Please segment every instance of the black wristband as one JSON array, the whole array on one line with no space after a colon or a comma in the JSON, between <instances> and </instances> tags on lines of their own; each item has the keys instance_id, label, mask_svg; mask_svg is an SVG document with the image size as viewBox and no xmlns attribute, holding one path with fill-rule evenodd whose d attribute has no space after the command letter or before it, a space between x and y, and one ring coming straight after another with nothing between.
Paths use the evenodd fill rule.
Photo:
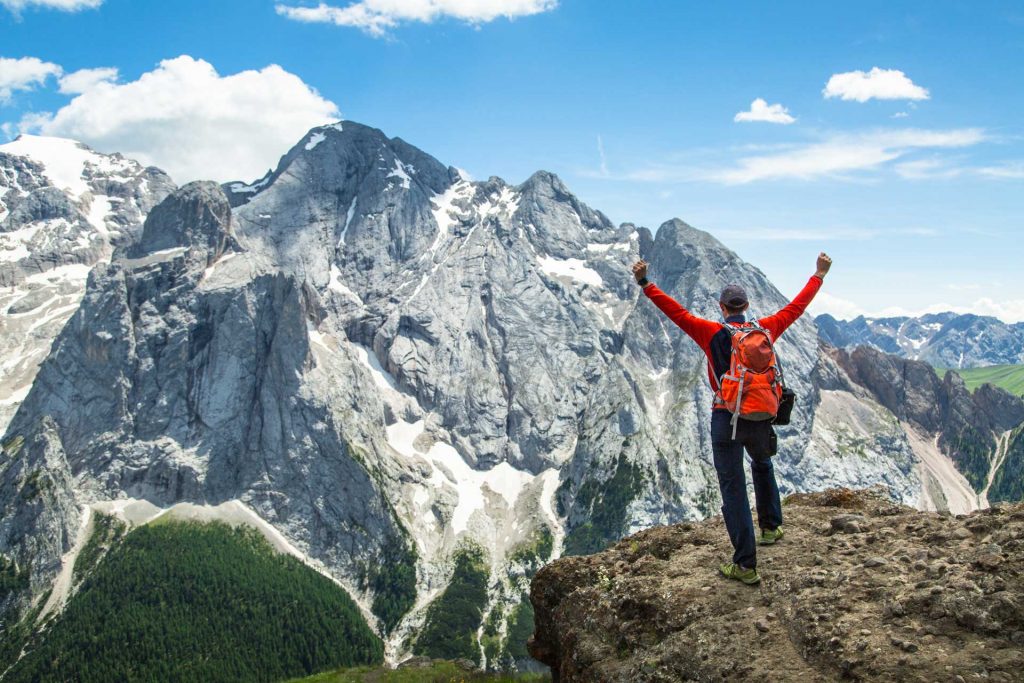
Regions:
<instances>
[{"instance_id":1,"label":"black wristband","mask_svg":"<svg viewBox=\"0 0 1024 683\"><path fill-rule=\"evenodd\" d=\"M637 281L639 286L644 287L646 287L649 283L650 285L649 280L645 277Z\"/></svg>"}]
</instances>

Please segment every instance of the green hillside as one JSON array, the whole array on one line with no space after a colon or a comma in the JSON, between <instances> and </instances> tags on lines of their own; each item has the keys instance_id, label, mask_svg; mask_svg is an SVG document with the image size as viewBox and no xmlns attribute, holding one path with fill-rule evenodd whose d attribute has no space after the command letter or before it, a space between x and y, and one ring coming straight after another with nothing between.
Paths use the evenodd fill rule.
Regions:
<instances>
[{"instance_id":1,"label":"green hillside","mask_svg":"<svg viewBox=\"0 0 1024 683\"><path fill-rule=\"evenodd\" d=\"M277 681L340 667L382 663L383 647L345 591L295 558L277 553L258 532L248 527L174 521L137 528L111 547L85 577L78 591L55 622L31 638L26 654L3 678L12 683L35 681L159 681L164 682ZM97 529L105 544L115 536L105 524ZM91 564L99 553L90 552L84 562Z\"/></svg>"},{"instance_id":2,"label":"green hillside","mask_svg":"<svg viewBox=\"0 0 1024 683\"><path fill-rule=\"evenodd\" d=\"M964 369L954 369L954 371L962 377L968 389L972 391L984 384L989 383L1001 388L1017 396L1024 396L1024 365L1001 365L987 367ZM942 376L950 370L937 368L937 372Z\"/></svg>"},{"instance_id":3,"label":"green hillside","mask_svg":"<svg viewBox=\"0 0 1024 683\"><path fill-rule=\"evenodd\" d=\"M403 668L393 670L380 667L363 667L343 669L291 681L290 683L544 683L551 680L550 674L516 674L476 673L468 672L452 662L436 660L428 666Z\"/></svg>"}]
</instances>

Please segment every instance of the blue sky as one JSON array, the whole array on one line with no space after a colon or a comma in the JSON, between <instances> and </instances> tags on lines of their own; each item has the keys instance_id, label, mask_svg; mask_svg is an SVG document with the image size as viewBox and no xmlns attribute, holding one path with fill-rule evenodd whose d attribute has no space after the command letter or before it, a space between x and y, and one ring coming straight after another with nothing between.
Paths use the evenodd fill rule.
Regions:
<instances>
[{"instance_id":1,"label":"blue sky","mask_svg":"<svg viewBox=\"0 0 1024 683\"><path fill-rule=\"evenodd\" d=\"M103 151L125 151L171 169L179 183L206 167L220 180L257 176L309 127L335 113L399 136L479 179L493 174L518 183L540 168L557 172L580 197L618 222L628 221L653 227L674 216L711 232L764 271L785 291L795 291L810 272L818 249L828 250L837 261L818 308L844 314L954 307L1024 321L1024 280L1015 241L1024 235L1024 153L1020 73L1024 67L1024 7L1017 2L698 3L643 0L391 0L399 14L380 12L380 0L334 0L312 18L336 18L341 24L298 20L291 8L317 8L300 0L137 2L130 0L0 0L0 58L0 116L7 137L23 130L78 136ZM792 123L733 120L759 97ZM116 68L93 79L60 81L81 69ZM841 74L832 97L823 93L832 78ZM876 66L887 83L868 76Z\"/></svg>"}]
</instances>

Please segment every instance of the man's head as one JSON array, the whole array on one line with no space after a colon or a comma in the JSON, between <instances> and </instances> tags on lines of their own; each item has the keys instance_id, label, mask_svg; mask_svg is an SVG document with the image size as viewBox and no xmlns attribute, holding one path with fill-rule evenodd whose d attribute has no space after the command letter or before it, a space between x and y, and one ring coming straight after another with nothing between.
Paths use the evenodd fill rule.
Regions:
<instances>
[{"instance_id":1,"label":"man's head","mask_svg":"<svg viewBox=\"0 0 1024 683\"><path fill-rule=\"evenodd\" d=\"M749 302L746 293L743 288L734 284L725 287L722 291L719 302L723 315L727 317L733 315L743 314L749 308Z\"/></svg>"}]
</instances>

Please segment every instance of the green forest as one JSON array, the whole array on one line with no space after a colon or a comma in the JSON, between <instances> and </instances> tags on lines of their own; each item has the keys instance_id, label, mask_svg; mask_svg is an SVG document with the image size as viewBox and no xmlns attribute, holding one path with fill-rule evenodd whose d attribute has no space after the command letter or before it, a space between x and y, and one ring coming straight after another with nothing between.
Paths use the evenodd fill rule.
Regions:
<instances>
[{"instance_id":1,"label":"green forest","mask_svg":"<svg viewBox=\"0 0 1024 683\"><path fill-rule=\"evenodd\" d=\"M245 526L170 521L136 528L106 554L87 575L59 618L31 639L26 654L3 678L13 683L36 681L156 681L163 682L276 681L342 667L380 664L383 660L383 644L369 628L353 601L342 588L293 557L277 553L257 531ZM117 534L108 523L96 528L104 544ZM5 582L17 581L17 575L4 566ZM91 551L83 560L87 566L97 558Z\"/></svg>"},{"instance_id":2,"label":"green forest","mask_svg":"<svg viewBox=\"0 0 1024 683\"><path fill-rule=\"evenodd\" d=\"M475 661L479 659L480 653L477 631L481 624L487 600L487 584L489 572L484 550L475 544L467 543L455 553L455 568L451 581L446 589L428 608L424 626L413 647L414 654L443 659L465 658Z\"/></svg>"}]
</instances>

